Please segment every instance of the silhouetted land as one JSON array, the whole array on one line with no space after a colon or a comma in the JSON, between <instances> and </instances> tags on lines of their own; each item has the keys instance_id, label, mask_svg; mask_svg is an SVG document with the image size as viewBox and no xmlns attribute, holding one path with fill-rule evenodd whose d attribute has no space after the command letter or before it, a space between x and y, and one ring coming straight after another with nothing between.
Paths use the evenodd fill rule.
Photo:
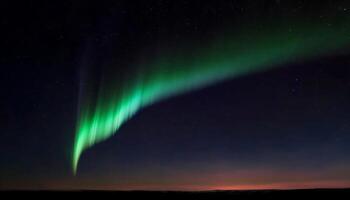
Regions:
<instances>
[{"instance_id":1,"label":"silhouetted land","mask_svg":"<svg viewBox=\"0 0 350 200\"><path fill-rule=\"evenodd\" d=\"M193 192L183 191L112 191L90 190L59 191L47 191L49 190L32 191L14 190L2 191L1 193L6 193L10 195L22 195L26 197L39 195L38 196L44 195L43 196L57 197L61 195L67 195L67 197L71 197L77 195L85 195L89 197L96 197L100 198L104 196L117 197L123 196L127 197L131 197L152 198L150 199L159 198L169 198L167 197L176 198L217 198L226 197L235 199L240 198L299 198L312 197L310 198L320 197L342 199L350 199L350 189L310 189L288 190L252 190L236 191L238 190L230 191L197 191Z\"/></svg>"}]
</instances>

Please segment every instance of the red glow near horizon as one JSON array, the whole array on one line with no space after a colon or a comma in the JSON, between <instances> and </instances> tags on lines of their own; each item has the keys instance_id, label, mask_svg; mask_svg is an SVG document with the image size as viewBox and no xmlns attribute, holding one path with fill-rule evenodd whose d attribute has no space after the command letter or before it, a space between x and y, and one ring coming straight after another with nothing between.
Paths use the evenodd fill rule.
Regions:
<instances>
[{"instance_id":1,"label":"red glow near horizon","mask_svg":"<svg viewBox=\"0 0 350 200\"><path fill-rule=\"evenodd\" d=\"M276 190L304 189L335 188L350 188L350 181L319 181L317 182L307 182L281 183L261 184L227 185L160 185L143 185L121 186L119 185L101 186L89 188L95 190L120 190L124 191L137 190L164 191L200 191L223 190Z\"/></svg>"}]
</instances>

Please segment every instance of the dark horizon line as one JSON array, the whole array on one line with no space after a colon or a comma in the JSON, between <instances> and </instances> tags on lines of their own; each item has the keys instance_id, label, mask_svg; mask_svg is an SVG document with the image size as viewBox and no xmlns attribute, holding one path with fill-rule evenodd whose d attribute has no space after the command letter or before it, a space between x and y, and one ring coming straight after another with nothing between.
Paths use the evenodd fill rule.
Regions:
<instances>
[{"instance_id":1,"label":"dark horizon line","mask_svg":"<svg viewBox=\"0 0 350 200\"><path fill-rule=\"evenodd\" d=\"M124 193L133 192L146 192L153 193L151 192L180 193L178 192L185 193L191 193L212 192L241 192L270 191L317 191L315 190L324 191L346 190L350 191L350 187L343 188L339 187L341 188L309 188L289 189L290 188L284 189L252 189L230 190L220 189L214 190L216 189L210 190L119 190L97 189L46 189L4 189L6 190L0 189L0 192L126 192Z\"/></svg>"}]
</instances>

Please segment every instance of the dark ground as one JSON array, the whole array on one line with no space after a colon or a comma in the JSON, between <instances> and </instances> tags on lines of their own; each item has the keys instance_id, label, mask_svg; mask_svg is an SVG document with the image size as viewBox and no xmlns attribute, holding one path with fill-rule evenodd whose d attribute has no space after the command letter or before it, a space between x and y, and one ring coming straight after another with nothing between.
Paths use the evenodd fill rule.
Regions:
<instances>
[{"instance_id":1,"label":"dark ground","mask_svg":"<svg viewBox=\"0 0 350 200\"><path fill-rule=\"evenodd\" d=\"M102 199L106 196L110 196L114 199L121 197L135 198L139 197L143 199L147 199L162 198L160 199L179 198L181 199L186 198L196 199L201 198L211 198L215 199L220 198L241 199L254 198L262 199L260 198L272 199L270 198L283 199L307 198L316 199L320 198L331 199L350 199L350 189L300 189L298 190L249 190L241 191L202 191L194 192L172 191L95 191L91 190L71 191L21 191L17 190L11 191L2 191L1 197L5 194L12 197L19 195L23 195L26 199L30 196L36 197L38 196L53 197L57 198L61 196L66 196L72 199L76 195L80 198L85 195L90 198Z\"/></svg>"}]
</instances>

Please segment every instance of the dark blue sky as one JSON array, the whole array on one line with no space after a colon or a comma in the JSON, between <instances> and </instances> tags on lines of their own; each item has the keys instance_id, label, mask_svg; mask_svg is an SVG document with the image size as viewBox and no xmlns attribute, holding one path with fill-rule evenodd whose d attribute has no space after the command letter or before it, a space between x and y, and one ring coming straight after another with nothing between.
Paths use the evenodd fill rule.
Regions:
<instances>
[{"instance_id":1,"label":"dark blue sky","mask_svg":"<svg viewBox=\"0 0 350 200\"><path fill-rule=\"evenodd\" d=\"M17 188L43 189L82 188L127 189L191 189L234 188L283 187L350 187L349 159L350 147L349 123L350 117L350 61L347 49L322 57L288 63L276 69L225 81L201 90L174 97L145 108L126 123L115 136L84 152L79 165L79 172L75 178L71 171L71 157L77 114L79 75L85 54L92 49L104 50L104 43L119 41L121 48L115 48L121 57L132 53L143 46L136 43L146 38L142 30L160 31L155 24L160 23L159 15L170 15L175 24L161 27L169 32L175 27L180 27L188 20L192 23L197 23L203 32L198 37L215 32L222 22L254 19L258 16L300 15L308 12L312 6L316 15L328 9L330 14L339 13L346 14L348 7L343 1L327 1L316 5L306 1L263 1L259 3L252 1L233 1L228 5L224 3L200 4L195 1L183 1L173 4L163 0L132 5L124 2L111 5L102 3L97 6L89 4L62 3L42 5L27 3L19 8L9 4L2 8L2 24L6 38L1 58L2 74L1 122L0 159L0 189ZM195 8L207 9L209 22L197 17ZM195 33L186 28L178 29L180 37L197 37ZM148 17L150 24L137 24L139 17ZM151 44L157 35L153 34L143 45ZM153 18L158 23L151 24ZM107 57L111 49L106 49Z\"/></svg>"}]
</instances>

